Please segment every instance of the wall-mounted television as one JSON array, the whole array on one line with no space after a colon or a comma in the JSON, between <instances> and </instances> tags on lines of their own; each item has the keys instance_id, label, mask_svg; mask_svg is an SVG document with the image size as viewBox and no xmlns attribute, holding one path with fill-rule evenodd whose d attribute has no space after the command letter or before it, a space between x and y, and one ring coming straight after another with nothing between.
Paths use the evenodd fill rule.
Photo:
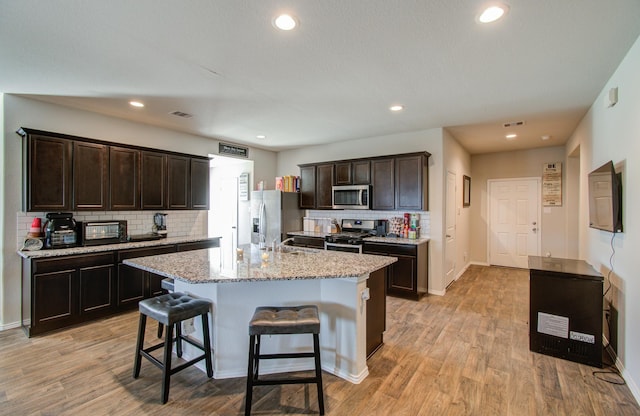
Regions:
<instances>
[{"instance_id":1,"label":"wall-mounted television","mask_svg":"<svg viewBox=\"0 0 640 416\"><path fill-rule=\"evenodd\" d=\"M622 187L621 174L617 174L612 161L610 161L591 172L588 176L589 190L589 227L614 233L618 233L623 231L622 218Z\"/></svg>"}]
</instances>

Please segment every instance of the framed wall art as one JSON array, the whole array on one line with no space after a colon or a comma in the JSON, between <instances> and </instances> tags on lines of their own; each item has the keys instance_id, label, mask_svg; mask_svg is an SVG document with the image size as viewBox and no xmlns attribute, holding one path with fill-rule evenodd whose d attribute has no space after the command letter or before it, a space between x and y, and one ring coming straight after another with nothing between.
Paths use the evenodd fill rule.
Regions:
<instances>
[{"instance_id":1,"label":"framed wall art","mask_svg":"<svg viewBox=\"0 0 640 416\"><path fill-rule=\"evenodd\" d=\"M469 176L463 175L463 207L467 207L470 206L470 195L471 179Z\"/></svg>"}]
</instances>

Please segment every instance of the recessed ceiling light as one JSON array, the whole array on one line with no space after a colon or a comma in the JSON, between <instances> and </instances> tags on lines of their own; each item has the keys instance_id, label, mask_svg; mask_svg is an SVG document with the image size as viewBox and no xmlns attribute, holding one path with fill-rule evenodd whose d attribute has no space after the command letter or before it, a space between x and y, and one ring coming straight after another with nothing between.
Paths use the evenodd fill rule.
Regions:
<instances>
[{"instance_id":1,"label":"recessed ceiling light","mask_svg":"<svg viewBox=\"0 0 640 416\"><path fill-rule=\"evenodd\" d=\"M273 25L277 28L281 30L286 31L292 30L297 27L298 22L296 18L288 14L283 14L276 17L273 21Z\"/></svg>"},{"instance_id":2,"label":"recessed ceiling light","mask_svg":"<svg viewBox=\"0 0 640 416\"><path fill-rule=\"evenodd\" d=\"M266 139L266 135L257 135L256 138L259 139Z\"/></svg>"},{"instance_id":3,"label":"recessed ceiling light","mask_svg":"<svg viewBox=\"0 0 640 416\"><path fill-rule=\"evenodd\" d=\"M488 7L478 16L477 21L481 23L490 23L500 19L508 12L509 8L506 4L499 3L497 4L493 4Z\"/></svg>"},{"instance_id":4,"label":"recessed ceiling light","mask_svg":"<svg viewBox=\"0 0 640 416\"><path fill-rule=\"evenodd\" d=\"M505 136L508 140L512 140L516 138L517 136L517 134L515 134L511 133L513 134L508 134Z\"/></svg>"},{"instance_id":5,"label":"recessed ceiling light","mask_svg":"<svg viewBox=\"0 0 640 416\"><path fill-rule=\"evenodd\" d=\"M131 106L141 108L145 106L142 102L136 101L130 101L129 103Z\"/></svg>"},{"instance_id":6,"label":"recessed ceiling light","mask_svg":"<svg viewBox=\"0 0 640 416\"><path fill-rule=\"evenodd\" d=\"M404 108L404 106L400 105L394 105L388 108L394 112L398 112L403 110Z\"/></svg>"},{"instance_id":7,"label":"recessed ceiling light","mask_svg":"<svg viewBox=\"0 0 640 416\"><path fill-rule=\"evenodd\" d=\"M552 137L549 135L543 135L542 137L541 135L541 140L545 141L550 139Z\"/></svg>"}]
</instances>

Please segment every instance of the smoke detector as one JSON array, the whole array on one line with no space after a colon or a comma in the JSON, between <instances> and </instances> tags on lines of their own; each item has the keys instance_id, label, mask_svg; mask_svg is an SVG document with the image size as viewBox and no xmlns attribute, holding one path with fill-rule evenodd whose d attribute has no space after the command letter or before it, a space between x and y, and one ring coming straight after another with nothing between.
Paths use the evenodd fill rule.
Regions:
<instances>
[{"instance_id":1,"label":"smoke detector","mask_svg":"<svg viewBox=\"0 0 640 416\"><path fill-rule=\"evenodd\" d=\"M505 128L516 127L525 125L525 121L514 121L510 122L507 122L503 124L504 129Z\"/></svg>"},{"instance_id":2,"label":"smoke detector","mask_svg":"<svg viewBox=\"0 0 640 416\"><path fill-rule=\"evenodd\" d=\"M192 118L193 116L191 114L179 111L175 111L168 114L170 114L178 117L187 118Z\"/></svg>"}]
</instances>

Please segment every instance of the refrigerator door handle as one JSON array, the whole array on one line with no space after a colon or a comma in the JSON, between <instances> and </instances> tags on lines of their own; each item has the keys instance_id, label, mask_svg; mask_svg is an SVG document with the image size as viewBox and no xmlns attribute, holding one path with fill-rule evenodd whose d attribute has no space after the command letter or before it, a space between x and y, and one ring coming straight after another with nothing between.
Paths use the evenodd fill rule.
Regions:
<instances>
[{"instance_id":1,"label":"refrigerator door handle","mask_svg":"<svg viewBox=\"0 0 640 416\"><path fill-rule=\"evenodd\" d=\"M259 209L259 244L260 248L264 248L266 240L266 206L264 202L261 202Z\"/></svg>"}]
</instances>

